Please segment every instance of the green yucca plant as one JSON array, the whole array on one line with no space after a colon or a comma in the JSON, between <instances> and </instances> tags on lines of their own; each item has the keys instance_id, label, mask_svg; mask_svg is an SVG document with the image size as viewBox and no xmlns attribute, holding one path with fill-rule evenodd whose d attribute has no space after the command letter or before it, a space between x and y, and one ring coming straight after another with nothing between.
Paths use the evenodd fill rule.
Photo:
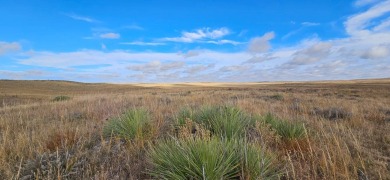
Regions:
<instances>
[{"instance_id":1,"label":"green yucca plant","mask_svg":"<svg viewBox=\"0 0 390 180\"><path fill-rule=\"evenodd\" d=\"M282 120L277 118L271 114L268 114L263 118L266 123L270 124L271 128L275 130L277 134L281 136L283 138L281 139L289 140L303 138L303 137L305 134L305 128L303 123L294 122L290 122L285 120Z\"/></svg>"},{"instance_id":2,"label":"green yucca plant","mask_svg":"<svg viewBox=\"0 0 390 180\"><path fill-rule=\"evenodd\" d=\"M192 110L188 108L183 108L183 110L182 108L176 117L175 120L176 120L175 122L175 126L181 126L185 125L187 120L192 120L193 118L193 110Z\"/></svg>"},{"instance_id":3,"label":"green yucca plant","mask_svg":"<svg viewBox=\"0 0 390 180\"><path fill-rule=\"evenodd\" d=\"M208 140L196 138L190 138L181 140L175 139L167 140L158 144L150 149L148 153L152 167L147 173L158 179L237 179L241 178L252 179L264 179L276 177L278 172L274 165L274 159L261 152L261 149L257 149L253 146L246 145L243 141L234 140L234 141L221 140L218 138L212 138Z\"/></svg>"},{"instance_id":4,"label":"green yucca plant","mask_svg":"<svg viewBox=\"0 0 390 180\"><path fill-rule=\"evenodd\" d=\"M219 106L215 107L206 107L197 112L193 116L193 120L197 123L203 125L215 135L219 136L223 138L231 139L233 138L244 137L247 129L254 124L253 118L245 113L239 109L234 107L224 106Z\"/></svg>"},{"instance_id":5,"label":"green yucca plant","mask_svg":"<svg viewBox=\"0 0 390 180\"><path fill-rule=\"evenodd\" d=\"M238 178L240 170L238 167L240 162L239 156L235 156L234 147L233 143L224 142L214 139L207 141L199 139L194 140L190 139L186 139L184 140L170 140L160 143L149 151L148 155L150 158L153 169L149 171L149 174L159 179L231 179Z\"/></svg>"},{"instance_id":6,"label":"green yucca plant","mask_svg":"<svg viewBox=\"0 0 390 180\"><path fill-rule=\"evenodd\" d=\"M276 159L274 155L268 153L261 148L251 144L244 143L241 150L242 162L243 171L241 180L242 179L278 179L281 174L281 166L276 163Z\"/></svg>"},{"instance_id":7,"label":"green yucca plant","mask_svg":"<svg viewBox=\"0 0 390 180\"><path fill-rule=\"evenodd\" d=\"M141 109L133 109L125 112L125 113L118 117L111 119L103 129L103 133L106 137L109 136L116 136L121 138L130 139L143 139L151 135L151 121L149 113L145 110Z\"/></svg>"}]
</instances>

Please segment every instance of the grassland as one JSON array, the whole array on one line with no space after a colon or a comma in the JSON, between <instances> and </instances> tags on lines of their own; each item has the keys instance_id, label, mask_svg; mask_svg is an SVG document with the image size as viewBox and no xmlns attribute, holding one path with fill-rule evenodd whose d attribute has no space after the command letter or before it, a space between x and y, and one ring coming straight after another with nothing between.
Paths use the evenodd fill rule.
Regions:
<instances>
[{"instance_id":1,"label":"grassland","mask_svg":"<svg viewBox=\"0 0 390 180\"><path fill-rule=\"evenodd\" d=\"M0 81L0 179L147 179L163 177L156 175L159 167L162 173L166 170L155 158L163 158L160 152L175 151L186 159L186 153L181 150L192 147L203 147L210 150L202 153L203 157L215 157L210 152L222 153L225 149L213 149L213 147L233 147L231 153L236 156L224 156L214 161L230 160L225 164L238 163L222 173L227 172L232 178L253 179L249 172L257 171L257 162L249 163L249 159L264 158L255 154L262 152L269 154L277 170L267 171L267 176L258 176L263 178L298 179L390 179L390 79L371 80L308 82L250 83L193 83L171 84L88 84L60 81ZM216 112L224 115L222 119L230 117L237 117L245 119L245 126L226 124L222 121L209 122L207 107L231 107L235 109L224 114L217 108ZM129 126L134 129L130 139L105 130L109 124L121 119L126 113L130 116ZM244 151L238 149L232 141L218 140L228 126L233 133L237 126L241 128L238 142L243 144ZM179 148L170 149L173 144L180 144ZM177 157L166 154L171 160ZM296 125L297 132L290 131ZM304 134L299 132L303 128ZM185 112L188 108L191 113ZM133 126L136 121L137 127Z\"/></svg>"}]
</instances>

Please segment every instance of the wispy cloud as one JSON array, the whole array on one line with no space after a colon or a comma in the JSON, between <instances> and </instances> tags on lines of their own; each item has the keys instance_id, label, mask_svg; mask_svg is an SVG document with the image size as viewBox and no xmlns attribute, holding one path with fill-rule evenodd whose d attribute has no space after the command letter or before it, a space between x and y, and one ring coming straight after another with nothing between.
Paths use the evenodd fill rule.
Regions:
<instances>
[{"instance_id":1,"label":"wispy cloud","mask_svg":"<svg viewBox=\"0 0 390 180\"><path fill-rule=\"evenodd\" d=\"M306 26L316 26L320 25L320 23L312 22L302 22L301 25Z\"/></svg>"},{"instance_id":2,"label":"wispy cloud","mask_svg":"<svg viewBox=\"0 0 390 180\"><path fill-rule=\"evenodd\" d=\"M277 58L268 54L266 54L264 55L256 56L256 55L244 62L243 64L248 63L252 64L256 63L260 63L274 59L275 59Z\"/></svg>"},{"instance_id":3,"label":"wispy cloud","mask_svg":"<svg viewBox=\"0 0 390 180\"><path fill-rule=\"evenodd\" d=\"M302 22L301 25L301 27L292 31L289 32L282 37L282 40L285 40L301 32L305 29L310 27L322 25L320 23L312 22ZM295 22L294 23L295 25Z\"/></svg>"},{"instance_id":4,"label":"wispy cloud","mask_svg":"<svg viewBox=\"0 0 390 180\"><path fill-rule=\"evenodd\" d=\"M368 10L362 13L357 14L348 18L348 20L344 23L346 30L349 35L358 36L364 36L369 35L372 31L372 29L368 29L369 26L372 25L374 19L382 16L390 12L390 0L386 0L376 4L368 9ZM383 24L389 24L390 19L385 20L387 21L382 22L378 25L373 27L373 30L374 28L383 26Z\"/></svg>"},{"instance_id":5,"label":"wispy cloud","mask_svg":"<svg viewBox=\"0 0 390 180\"><path fill-rule=\"evenodd\" d=\"M170 37L162 38L159 40L164 41L179 42L188 43L192 43L200 40L211 39L218 39L230 34L230 30L228 28L222 27L223 28L216 29L204 28L198 29L194 31L190 32L184 31L182 32L182 36L178 37Z\"/></svg>"},{"instance_id":6,"label":"wispy cloud","mask_svg":"<svg viewBox=\"0 0 390 180\"><path fill-rule=\"evenodd\" d=\"M119 44L127 45L131 45L144 46L158 46L165 45L165 43L159 42L148 42L138 41L135 41L131 42L123 42Z\"/></svg>"},{"instance_id":7,"label":"wispy cloud","mask_svg":"<svg viewBox=\"0 0 390 180\"><path fill-rule=\"evenodd\" d=\"M126 68L132 71L139 71L145 73L156 72L167 71L176 70L181 68L186 64L182 61L179 61L162 63L161 61L153 61L146 64L129 66Z\"/></svg>"},{"instance_id":8,"label":"wispy cloud","mask_svg":"<svg viewBox=\"0 0 390 180\"><path fill-rule=\"evenodd\" d=\"M7 54L5 53L13 52L21 50L21 45L19 43L15 42L1 42L0 40L0 55Z\"/></svg>"},{"instance_id":9,"label":"wispy cloud","mask_svg":"<svg viewBox=\"0 0 390 180\"><path fill-rule=\"evenodd\" d=\"M128 25L123 27L124 29L139 30L144 30L144 28L138 25L134 24L130 25Z\"/></svg>"},{"instance_id":10,"label":"wispy cloud","mask_svg":"<svg viewBox=\"0 0 390 180\"><path fill-rule=\"evenodd\" d=\"M63 14L73 19L82 21L92 23L99 23L101 22L97 20L86 16L83 16L72 13L65 13Z\"/></svg>"},{"instance_id":11,"label":"wispy cloud","mask_svg":"<svg viewBox=\"0 0 390 180\"><path fill-rule=\"evenodd\" d=\"M241 42L230 40L222 39L224 40L215 40L203 41L199 41L202 43L214 44L219 45L228 44L235 45L244 44Z\"/></svg>"},{"instance_id":12,"label":"wispy cloud","mask_svg":"<svg viewBox=\"0 0 390 180\"><path fill-rule=\"evenodd\" d=\"M120 34L118 33L114 33L110 32L112 33L104 33L99 35L100 38L105 39L119 39L120 38Z\"/></svg>"}]
</instances>

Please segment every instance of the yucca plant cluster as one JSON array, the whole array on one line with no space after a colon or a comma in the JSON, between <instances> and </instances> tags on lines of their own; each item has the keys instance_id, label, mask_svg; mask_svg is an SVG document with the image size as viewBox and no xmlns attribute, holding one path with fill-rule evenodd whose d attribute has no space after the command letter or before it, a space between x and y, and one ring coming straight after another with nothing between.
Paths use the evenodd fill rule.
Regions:
<instances>
[{"instance_id":1,"label":"yucca plant cluster","mask_svg":"<svg viewBox=\"0 0 390 180\"><path fill-rule=\"evenodd\" d=\"M270 115L260 118L250 115L235 107L227 106L216 106L212 107L205 107L198 109L192 109L186 108L181 110L175 118L174 126L177 131L190 129L190 136L186 135L172 135L149 144L147 152L148 162L151 168L146 171L152 178L161 179L276 179L281 176L281 168L275 155L267 151L266 147L262 146L258 141L249 140L248 135L248 131L254 130L256 122L262 120L270 125L283 138L300 138L303 134L303 126L293 124L277 119ZM136 109L127 111L122 115L109 121L103 131L106 136L114 136L128 140L141 139L150 136L152 121L148 112L143 110Z\"/></svg>"},{"instance_id":2,"label":"yucca plant cluster","mask_svg":"<svg viewBox=\"0 0 390 180\"><path fill-rule=\"evenodd\" d=\"M269 113L265 116L263 118L264 121L270 125L272 129L274 129L279 136L284 140L293 140L303 138L303 137L305 134L305 128L303 123L295 122L291 122L284 120L282 120L276 117Z\"/></svg>"}]
</instances>

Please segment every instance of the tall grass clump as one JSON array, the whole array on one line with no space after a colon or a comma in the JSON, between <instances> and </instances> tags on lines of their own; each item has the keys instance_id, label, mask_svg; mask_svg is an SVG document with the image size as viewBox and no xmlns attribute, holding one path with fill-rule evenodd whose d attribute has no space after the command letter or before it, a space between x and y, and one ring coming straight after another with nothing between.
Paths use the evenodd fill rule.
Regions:
<instances>
[{"instance_id":1,"label":"tall grass clump","mask_svg":"<svg viewBox=\"0 0 390 180\"><path fill-rule=\"evenodd\" d=\"M275 130L277 134L281 136L283 140L290 140L303 138L305 134L305 128L303 123L294 122L290 122L285 120L282 120L277 118L271 114L267 114L264 118L264 121L269 124L270 124L271 128Z\"/></svg>"},{"instance_id":2,"label":"tall grass clump","mask_svg":"<svg viewBox=\"0 0 390 180\"><path fill-rule=\"evenodd\" d=\"M237 179L247 177L251 179L262 179L275 177L277 175L277 171L271 158L262 153L260 153L251 146L244 146L248 148L243 148L243 142L239 141L233 141L221 140L218 138L212 138L208 140L198 138L194 139L189 138L182 140L172 139L161 142L149 150L148 155L152 168L148 172L149 174L158 179Z\"/></svg>"},{"instance_id":3,"label":"tall grass clump","mask_svg":"<svg viewBox=\"0 0 390 180\"><path fill-rule=\"evenodd\" d=\"M125 113L118 117L114 118L110 120L109 121L103 129L103 133L105 137L115 136L126 139L144 139L151 136L151 119L149 114L146 110L140 109L132 109L125 112Z\"/></svg>"},{"instance_id":4,"label":"tall grass clump","mask_svg":"<svg viewBox=\"0 0 390 180\"><path fill-rule=\"evenodd\" d=\"M239 109L234 107L224 106L219 106L215 107L207 107L203 108L199 111L195 112L193 119L196 123L201 124L206 128L211 131L211 133L215 135L220 137L229 139L236 138L241 138L245 136L246 131L250 126L254 124L253 118Z\"/></svg>"}]
</instances>

